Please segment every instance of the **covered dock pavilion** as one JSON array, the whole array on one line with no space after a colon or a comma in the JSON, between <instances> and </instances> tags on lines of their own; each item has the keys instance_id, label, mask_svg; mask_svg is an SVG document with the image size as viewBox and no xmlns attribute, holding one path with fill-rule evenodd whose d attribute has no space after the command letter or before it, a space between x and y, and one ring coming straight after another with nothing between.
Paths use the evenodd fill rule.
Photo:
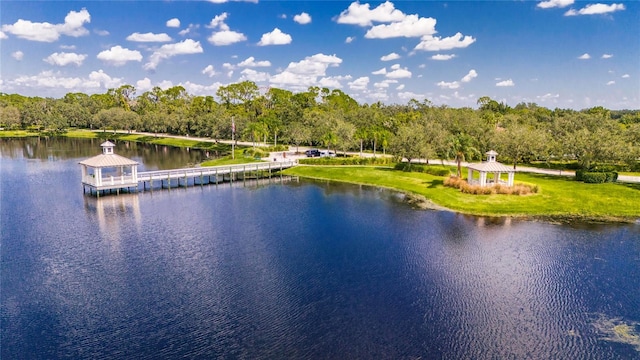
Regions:
<instances>
[{"instance_id":1,"label":"covered dock pavilion","mask_svg":"<svg viewBox=\"0 0 640 360\"><path fill-rule=\"evenodd\" d=\"M93 157L82 161L79 163L82 167L82 182L84 191L88 187L92 193L94 189L99 197L100 191L112 190L114 189L118 192L122 189L138 188L138 162L113 153L115 145L111 141L106 141L100 145L102 148L102 154Z\"/></svg>"},{"instance_id":2,"label":"covered dock pavilion","mask_svg":"<svg viewBox=\"0 0 640 360\"><path fill-rule=\"evenodd\" d=\"M491 186L498 184L505 185L511 187L514 183L515 170L496 161L498 153L492 150L486 153L487 157L487 161L481 163L471 164L468 165L468 183L474 185L478 185L482 187ZM508 177L506 181L502 180L501 177L503 173L507 173ZM475 172L479 172L479 178L474 178Z\"/></svg>"}]
</instances>

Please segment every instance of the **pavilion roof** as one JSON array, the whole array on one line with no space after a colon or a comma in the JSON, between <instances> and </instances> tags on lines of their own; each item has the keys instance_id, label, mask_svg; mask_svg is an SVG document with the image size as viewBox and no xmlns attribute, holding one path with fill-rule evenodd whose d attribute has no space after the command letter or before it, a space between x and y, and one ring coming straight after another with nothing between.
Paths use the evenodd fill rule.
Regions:
<instances>
[{"instance_id":1,"label":"pavilion roof","mask_svg":"<svg viewBox=\"0 0 640 360\"><path fill-rule=\"evenodd\" d=\"M468 168L478 171L492 173L498 172L505 173L516 172L513 168L506 166L498 162L494 161L489 161L487 162L477 163L468 165Z\"/></svg>"},{"instance_id":2,"label":"pavilion roof","mask_svg":"<svg viewBox=\"0 0 640 360\"><path fill-rule=\"evenodd\" d=\"M81 160L80 164L95 168L115 167L120 166L125 166L138 165L138 162L135 161L116 154L101 154L82 161Z\"/></svg>"}]
</instances>

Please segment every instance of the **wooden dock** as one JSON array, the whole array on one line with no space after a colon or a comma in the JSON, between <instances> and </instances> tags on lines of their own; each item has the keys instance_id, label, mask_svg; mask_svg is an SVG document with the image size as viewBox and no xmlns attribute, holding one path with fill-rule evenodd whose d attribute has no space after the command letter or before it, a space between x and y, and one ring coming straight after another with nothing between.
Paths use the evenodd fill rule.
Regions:
<instances>
[{"instance_id":1,"label":"wooden dock","mask_svg":"<svg viewBox=\"0 0 640 360\"><path fill-rule=\"evenodd\" d=\"M118 194L122 191L133 192L151 190L155 188L168 189L175 187L183 187L210 184L217 184L225 182L244 181L248 179L269 178L285 169L298 165L296 160L290 161L264 162L206 167L199 167L139 172L132 174L126 174L118 176L104 176L100 179L87 175L82 179L83 189L85 193L89 189L90 194L98 196L115 192Z\"/></svg>"}]
</instances>

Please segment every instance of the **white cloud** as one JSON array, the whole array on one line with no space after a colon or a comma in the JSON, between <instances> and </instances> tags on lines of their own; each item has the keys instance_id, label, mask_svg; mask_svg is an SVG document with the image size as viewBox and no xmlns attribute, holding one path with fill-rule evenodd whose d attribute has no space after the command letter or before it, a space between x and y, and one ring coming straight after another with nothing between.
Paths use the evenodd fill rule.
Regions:
<instances>
[{"instance_id":1,"label":"white cloud","mask_svg":"<svg viewBox=\"0 0 640 360\"><path fill-rule=\"evenodd\" d=\"M319 53L312 56L309 56L298 62L291 62L284 71L270 78L270 83L281 85L289 85L296 88L305 89L309 86L316 85L318 77L324 77L328 68L339 66L343 61L335 55L327 55Z\"/></svg>"},{"instance_id":2,"label":"white cloud","mask_svg":"<svg viewBox=\"0 0 640 360\"><path fill-rule=\"evenodd\" d=\"M167 42L172 41L171 37L165 33L155 34L150 32L142 34L142 33L135 32L128 36L125 40L136 42Z\"/></svg>"},{"instance_id":3,"label":"white cloud","mask_svg":"<svg viewBox=\"0 0 640 360\"><path fill-rule=\"evenodd\" d=\"M184 36L199 28L201 26L198 24L189 24L189 25L187 28L180 31L177 33L181 36Z\"/></svg>"},{"instance_id":4,"label":"white cloud","mask_svg":"<svg viewBox=\"0 0 640 360\"><path fill-rule=\"evenodd\" d=\"M351 43L357 38L355 37L348 37L345 39L345 43Z\"/></svg>"},{"instance_id":5,"label":"white cloud","mask_svg":"<svg viewBox=\"0 0 640 360\"><path fill-rule=\"evenodd\" d=\"M611 54L604 54L600 57L603 59L608 59L613 57L613 55Z\"/></svg>"},{"instance_id":6,"label":"white cloud","mask_svg":"<svg viewBox=\"0 0 640 360\"><path fill-rule=\"evenodd\" d=\"M387 79L380 82L374 83L374 87L378 89L385 89L390 87L390 84L394 84L398 83L398 80L391 79Z\"/></svg>"},{"instance_id":7,"label":"white cloud","mask_svg":"<svg viewBox=\"0 0 640 360\"><path fill-rule=\"evenodd\" d=\"M545 9L550 8L562 8L573 4L575 0L550 0L548 1L543 1L537 4L537 7Z\"/></svg>"},{"instance_id":8,"label":"white cloud","mask_svg":"<svg viewBox=\"0 0 640 360\"><path fill-rule=\"evenodd\" d=\"M397 85L396 90L397 90L399 91L404 89L406 87L404 86L406 85L402 84L398 86Z\"/></svg>"},{"instance_id":9,"label":"white cloud","mask_svg":"<svg viewBox=\"0 0 640 360\"><path fill-rule=\"evenodd\" d=\"M72 65L81 66L84 60L86 59L87 55L85 54L67 53L63 52L57 53L57 52L50 55L42 60L52 65L61 66Z\"/></svg>"},{"instance_id":10,"label":"white cloud","mask_svg":"<svg viewBox=\"0 0 640 360\"><path fill-rule=\"evenodd\" d=\"M478 76L477 72L473 69L471 69L468 73L468 74L464 76L461 80L463 82L470 82L470 81Z\"/></svg>"},{"instance_id":11,"label":"white cloud","mask_svg":"<svg viewBox=\"0 0 640 360\"><path fill-rule=\"evenodd\" d=\"M417 100L421 100L426 98L426 95L407 91L408 92L400 92L396 95L402 100L407 101L414 99Z\"/></svg>"},{"instance_id":12,"label":"white cloud","mask_svg":"<svg viewBox=\"0 0 640 360\"><path fill-rule=\"evenodd\" d=\"M9 37L2 31L0 31L0 39L6 39Z\"/></svg>"},{"instance_id":13,"label":"white cloud","mask_svg":"<svg viewBox=\"0 0 640 360\"><path fill-rule=\"evenodd\" d=\"M289 34L283 33L280 29L276 28L272 32L263 34L260 41L258 43L259 46L278 45L284 45L292 43L292 38Z\"/></svg>"},{"instance_id":14,"label":"white cloud","mask_svg":"<svg viewBox=\"0 0 640 360\"><path fill-rule=\"evenodd\" d=\"M80 12L70 11L66 16L63 24L53 24L46 22L41 23L20 19L11 25L2 25L1 31L12 34L20 38L33 41L46 42L53 42L58 40L61 35L76 37L88 35L88 30L82 26L90 21L90 14L84 7Z\"/></svg>"},{"instance_id":15,"label":"white cloud","mask_svg":"<svg viewBox=\"0 0 640 360\"><path fill-rule=\"evenodd\" d=\"M396 60L400 58L400 55L394 52L387 55L381 57L380 60L383 61L387 61Z\"/></svg>"},{"instance_id":16,"label":"white cloud","mask_svg":"<svg viewBox=\"0 0 640 360\"><path fill-rule=\"evenodd\" d=\"M55 89L58 88L66 90L75 89L83 89L87 90L92 89L99 88L100 84L96 82L92 82L87 79L83 79L78 77L62 77L59 73L55 73L52 71L43 71L37 75L31 76L20 76L14 80L8 81L6 85L13 87L14 86L21 88L32 88L36 89L51 88Z\"/></svg>"},{"instance_id":17,"label":"white cloud","mask_svg":"<svg viewBox=\"0 0 640 360\"><path fill-rule=\"evenodd\" d=\"M509 79L507 80L501 81L497 83L496 84L497 87L511 87L515 86L515 83L511 80L513 79Z\"/></svg>"},{"instance_id":18,"label":"white cloud","mask_svg":"<svg viewBox=\"0 0 640 360\"><path fill-rule=\"evenodd\" d=\"M98 59L103 61L108 64L115 66L121 66L125 64L130 61L142 61L142 56L140 52L136 50L132 50L122 47L118 45L110 48L109 50L105 50L99 53L97 56Z\"/></svg>"},{"instance_id":19,"label":"white cloud","mask_svg":"<svg viewBox=\"0 0 640 360\"><path fill-rule=\"evenodd\" d=\"M456 89L460 87L460 83L456 81L450 82L439 81L436 85L443 89Z\"/></svg>"},{"instance_id":20,"label":"white cloud","mask_svg":"<svg viewBox=\"0 0 640 360\"><path fill-rule=\"evenodd\" d=\"M224 30L226 31L214 32L207 40L212 44L217 46L221 46L230 45L239 42L247 40L246 36L244 34L228 30Z\"/></svg>"},{"instance_id":21,"label":"white cloud","mask_svg":"<svg viewBox=\"0 0 640 360\"><path fill-rule=\"evenodd\" d=\"M241 76L238 80L241 81L248 81L257 82L255 83L261 82L268 81L270 77L269 73L263 72L259 72L253 69L247 69L249 68L245 69L240 72Z\"/></svg>"},{"instance_id":22,"label":"white cloud","mask_svg":"<svg viewBox=\"0 0 640 360\"><path fill-rule=\"evenodd\" d=\"M209 65L202 70L202 74L209 76L207 77L211 77L215 76L216 72L215 73L213 65Z\"/></svg>"},{"instance_id":23,"label":"white cloud","mask_svg":"<svg viewBox=\"0 0 640 360\"><path fill-rule=\"evenodd\" d=\"M629 74L625 74L620 77L624 78L630 78L630 75Z\"/></svg>"},{"instance_id":24,"label":"white cloud","mask_svg":"<svg viewBox=\"0 0 640 360\"><path fill-rule=\"evenodd\" d=\"M188 81L180 84L190 94L198 96L204 96L208 95L215 94L218 88L224 85L218 82L216 82L209 85L204 85L192 83Z\"/></svg>"},{"instance_id":25,"label":"white cloud","mask_svg":"<svg viewBox=\"0 0 640 360\"><path fill-rule=\"evenodd\" d=\"M409 38L414 37L430 36L436 33L435 27L436 23L436 20L432 18L421 18L416 15L409 15L400 21L384 24L374 26L367 31L364 38L377 39L383 39L401 37L405 37Z\"/></svg>"},{"instance_id":26,"label":"white cloud","mask_svg":"<svg viewBox=\"0 0 640 360\"><path fill-rule=\"evenodd\" d=\"M308 13L304 12L300 13L302 14L295 15L293 19L296 23L304 25L312 22L312 18L311 17Z\"/></svg>"},{"instance_id":27,"label":"white cloud","mask_svg":"<svg viewBox=\"0 0 640 360\"><path fill-rule=\"evenodd\" d=\"M551 101L555 102L555 99L557 99L561 96L559 94L555 94L547 93L547 94L540 96L535 97L542 102Z\"/></svg>"},{"instance_id":28,"label":"white cloud","mask_svg":"<svg viewBox=\"0 0 640 360\"><path fill-rule=\"evenodd\" d=\"M224 22L228 18L228 14L229 13L225 12L223 13L215 16L207 27L215 29L218 28L223 31L230 30L229 26Z\"/></svg>"},{"instance_id":29,"label":"white cloud","mask_svg":"<svg viewBox=\"0 0 640 360\"><path fill-rule=\"evenodd\" d=\"M319 80L318 83L320 87L333 88L341 88L343 87L341 83L341 81L346 80L350 80L351 76L347 75L349 76L338 76L324 77Z\"/></svg>"},{"instance_id":30,"label":"white cloud","mask_svg":"<svg viewBox=\"0 0 640 360\"><path fill-rule=\"evenodd\" d=\"M199 41L195 41L191 39L186 39L184 41L172 44L167 44L163 45L150 56L149 62L144 65L145 70L155 70L158 64L164 59L172 57L176 55L191 54L202 53L203 49Z\"/></svg>"},{"instance_id":31,"label":"white cloud","mask_svg":"<svg viewBox=\"0 0 640 360\"><path fill-rule=\"evenodd\" d=\"M15 51L17 52L13 52L11 55L15 60L20 61L23 59L24 55L25 54L21 51Z\"/></svg>"},{"instance_id":32,"label":"white cloud","mask_svg":"<svg viewBox=\"0 0 640 360\"><path fill-rule=\"evenodd\" d=\"M389 72L388 72L384 75L388 78L394 79L405 78L410 78L412 77L412 73L406 68L400 68L398 64L395 65L391 67L393 71Z\"/></svg>"},{"instance_id":33,"label":"white cloud","mask_svg":"<svg viewBox=\"0 0 640 360\"><path fill-rule=\"evenodd\" d=\"M113 78L107 74L101 69L98 71L94 71L90 73L89 78L91 80L99 83L105 88L115 88L121 86L123 79L119 78Z\"/></svg>"},{"instance_id":34,"label":"white cloud","mask_svg":"<svg viewBox=\"0 0 640 360\"><path fill-rule=\"evenodd\" d=\"M432 61L433 60L444 61L452 59L456 57L456 55L454 54L438 54L431 56Z\"/></svg>"},{"instance_id":35,"label":"white cloud","mask_svg":"<svg viewBox=\"0 0 640 360\"><path fill-rule=\"evenodd\" d=\"M106 36L110 35L109 31L105 30L93 29L94 33L100 36Z\"/></svg>"},{"instance_id":36,"label":"white cloud","mask_svg":"<svg viewBox=\"0 0 640 360\"><path fill-rule=\"evenodd\" d=\"M450 37L443 38L439 37L427 36L423 37L421 42L414 48L415 50L432 51L448 50L456 48L465 48L467 47L476 41L476 39L470 36L464 36L459 32L454 35Z\"/></svg>"},{"instance_id":37,"label":"white cloud","mask_svg":"<svg viewBox=\"0 0 640 360\"><path fill-rule=\"evenodd\" d=\"M609 83L608 81L606 85L614 85L615 83L615 81L609 81Z\"/></svg>"},{"instance_id":38,"label":"white cloud","mask_svg":"<svg viewBox=\"0 0 640 360\"><path fill-rule=\"evenodd\" d=\"M179 28L180 26L180 20L177 18L172 18L166 22L166 26L172 28Z\"/></svg>"},{"instance_id":39,"label":"white cloud","mask_svg":"<svg viewBox=\"0 0 640 360\"><path fill-rule=\"evenodd\" d=\"M75 50L76 48L76 46L74 45L60 45L60 48L66 50Z\"/></svg>"},{"instance_id":40,"label":"white cloud","mask_svg":"<svg viewBox=\"0 0 640 360\"><path fill-rule=\"evenodd\" d=\"M387 73L386 68L381 68L383 69L377 70L372 72L373 75L385 75Z\"/></svg>"},{"instance_id":41,"label":"white cloud","mask_svg":"<svg viewBox=\"0 0 640 360\"><path fill-rule=\"evenodd\" d=\"M215 29L219 29L221 31L214 31L208 39L209 42L214 45L219 46L231 45L232 44L248 40L244 34L234 31L230 30L229 26L224 22L228 18L229 14L225 12L221 14L216 16L215 16L207 27Z\"/></svg>"},{"instance_id":42,"label":"white cloud","mask_svg":"<svg viewBox=\"0 0 640 360\"><path fill-rule=\"evenodd\" d=\"M587 53L586 53L582 54L582 55L577 58L581 60L586 60L591 58L591 56Z\"/></svg>"},{"instance_id":43,"label":"white cloud","mask_svg":"<svg viewBox=\"0 0 640 360\"><path fill-rule=\"evenodd\" d=\"M367 77L359 77L359 78L353 81L348 83L349 87L351 90L360 91L366 90L368 86L370 79Z\"/></svg>"},{"instance_id":44,"label":"white cloud","mask_svg":"<svg viewBox=\"0 0 640 360\"><path fill-rule=\"evenodd\" d=\"M143 93L147 91L152 89L152 84L150 79L146 77L145 78L136 82L136 90L141 93Z\"/></svg>"},{"instance_id":45,"label":"white cloud","mask_svg":"<svg viewBox=\"0 0 640 360\"><path fill-rule=\"evenodd\" d=\"M371 10L369 4L361 4L358 2L351 3L347 10L342 11L336 21L341 24L349 24L363 26L370 26L374 22L394 22L401 21L405 18L405 14L402 11L395 9L394 4L388 1Z\"/></svg>"},{"instance_id":46,"label":"white cloud","mask_svg":"<svg viewBox=\"0 0 640 360\"><path fill-rule=\"evenodd\" d=\"M593 15L610 13L612 12L625 10L625 4L608 4L610 5L598 3L596 4L590 4L579 10L571 9L567 11L564 15L566 16L587 15Z\"/></svg>"},{"instance_id":47,"label":"white cloud","mask_svg":"<svg viewBox=\"0 0 640 360\"><path fill-rule=\"evenodd\" d=\"M254 57L250 57L237 64L238 67L268 67L272 64L268 61L260 61L256 62Z\"/></svg>"}]
</instances>

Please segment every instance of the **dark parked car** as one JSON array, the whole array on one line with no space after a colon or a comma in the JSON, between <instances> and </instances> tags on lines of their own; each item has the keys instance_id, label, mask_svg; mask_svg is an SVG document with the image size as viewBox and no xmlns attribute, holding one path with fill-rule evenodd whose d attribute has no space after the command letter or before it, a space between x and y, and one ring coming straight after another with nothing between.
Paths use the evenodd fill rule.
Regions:
<instances>
[{"instance_id":1,"label":"dark parked car","mask_svg":"<svg viewBox=\"0 0 640 360\"><path fill-rule=\"evenodd\" d=\"M320 157L321 154L319 150L317 149L310 149L306 151L305 152L306 156L309 157Z\"/></svg>"}]
</instances>

